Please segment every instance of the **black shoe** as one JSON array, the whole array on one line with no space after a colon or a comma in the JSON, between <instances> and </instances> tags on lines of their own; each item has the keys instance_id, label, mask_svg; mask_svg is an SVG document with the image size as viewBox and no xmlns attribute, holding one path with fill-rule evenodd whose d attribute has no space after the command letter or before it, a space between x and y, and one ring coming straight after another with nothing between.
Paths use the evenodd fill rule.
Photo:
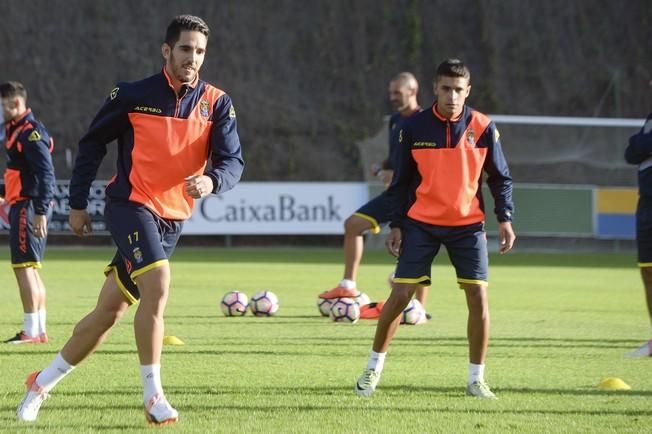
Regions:
<instances>
[{"instance_id":1,"label":"black shoe","mask_svg":"<svg viewBox=\"0 0 652 434\"><path fill-rule=\"evenodd\" d=\"M39 336L31 337L25 334L24 331L19 331L15 336L4 341L4 343L13 344L36 343L41 343L41 341Z\"/></svg>"}]
</instances>

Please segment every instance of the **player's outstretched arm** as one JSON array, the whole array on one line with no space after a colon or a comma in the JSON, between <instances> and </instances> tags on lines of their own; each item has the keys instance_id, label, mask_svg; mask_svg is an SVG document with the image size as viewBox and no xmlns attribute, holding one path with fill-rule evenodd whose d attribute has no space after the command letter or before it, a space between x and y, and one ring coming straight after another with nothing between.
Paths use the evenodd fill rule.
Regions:
<instances>
[{"instance_id":1,"label":"player's outstretched arm","mask_svg":"<svg viewBox=\"0 0 652 434\"><path fill-rule=\"evenodd\" d=\"M111 92L104 104L91 123L87 132L81 139L78 146L78 150L69 185L69 203L71 207L77 210L85 209L88 204L88 197L90 188L97 175L98 170L107 151L107 144L118 138L130 125L126 107L133 107L129 98L123 94L129 93L128 84L118 84Z\"/></svg>"}]
</instances>

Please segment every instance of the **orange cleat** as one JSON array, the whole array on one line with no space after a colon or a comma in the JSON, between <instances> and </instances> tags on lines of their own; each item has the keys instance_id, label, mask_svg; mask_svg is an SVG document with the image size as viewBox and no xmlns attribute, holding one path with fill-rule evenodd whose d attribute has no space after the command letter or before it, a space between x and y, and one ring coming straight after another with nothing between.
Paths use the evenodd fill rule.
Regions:
<instances>
[{"instance_id":1,"label":"orange cleat","mask_svg":"<svg viewBox=\"0 0 652 434\"><path fill-rule=\"evenodd\" d=\"M319 294L319 298L327 299L344 298L354 298L359 296L360 292L356 289L349 289L339 286L328 291L322 292L324 293Z\"/></svg>"},{"instance_id":2,"label":"orange cleat","mask_svg":"<svg viewBox=\"0 0 652 434\"><path fill-rule=\"evenodd\" d=\"M381 301L379 302L374 302L361 306L360 307L360 319L377 319L380 315L386 301Z\"/></svg>"}]
</instances>

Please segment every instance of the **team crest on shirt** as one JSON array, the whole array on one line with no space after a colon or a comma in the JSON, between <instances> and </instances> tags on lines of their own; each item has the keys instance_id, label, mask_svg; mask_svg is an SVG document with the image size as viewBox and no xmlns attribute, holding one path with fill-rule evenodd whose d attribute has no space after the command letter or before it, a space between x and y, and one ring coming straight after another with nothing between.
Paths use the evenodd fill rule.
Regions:
<instances>
[{"instance_id":1,"label":"team crest on shirt","mask_svg":"<svg viewBox=\"0 0 652 434\"><path fill-rule=\"evenodd\" d=\"M399 132L399 136L398 141L400 143L402 143L403 139L403 132L402 128Z\"/></svg>"},{"instance_id":2,"label":"team crest on shirt","mask_svg":"<svg viewBox=\"0 0 652 434\"><path fill-rule=\"evenodd\" d=\"M206 100L202 100L200 101L200 105L199 107L201 116L206 117L206 119L209 115L209 102Z\"/></svg>"},{"instance_id":3,"label":"team crest on shirt","mask_svg":"<svg viewBox=\"0 0 652 434\"><path fill-rule=\"evenodd\" d=\"M115 87L115 88L111 90L110 95L110 99L113 100L117 97L119 91L119 87Z\"/></svg>"},{"instance_id":4,"label":"team crest on shirt","mask_svg":"<svg viewBox=\"0 0 652 434\"><path fill-rule=\"evenodd\" d=\"M37 130L33 130L29 136L28 137L28 141L31 142L35 142L40 140L41 139L41 135L40 134Z\"/></svg>"},{"instance_id":5,"label":"team crest on shirt","mask_svg":"<svg viewBox=\"0 0 652 434\"><path fill-rule=\"evenodd\" d=\"M468 144L472 146L475 145L475 133L473 129L474 128L469 128L466 133L466 140Z\"/></svg>"},{"instance_id":6,"label":"team crest on shirt","mask_svg":"<svg viewBox=\"0 0 652 434\"><path fill-rule=\"evenodd\" d=\"M236 112L234 107L232 105L229 110L229 118L234 119L236 118Z\"/></svg>"},{"instance_id":7,"label":"team crest on shirt","mask_svg":"<svg viewBox=\"0 0 652 434\"><path fill-rule=\"evenodd\" d=\"M142 252L140 251L139 247L135 247L133 250L133 252L134 260L135 260L137 264L139 264L143 262Z\"/></svg>"}]
</instances>

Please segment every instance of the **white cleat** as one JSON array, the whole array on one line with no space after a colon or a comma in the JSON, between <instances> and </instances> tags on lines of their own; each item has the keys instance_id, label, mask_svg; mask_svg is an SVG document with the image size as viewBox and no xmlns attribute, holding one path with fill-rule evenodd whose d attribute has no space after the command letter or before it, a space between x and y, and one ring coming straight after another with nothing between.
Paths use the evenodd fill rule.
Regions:
<instances>
[{"instance_id":1,"label":"white cleat","mask_svg":"<svg viewBox=\"0 0 652 434\"><path fill-rule=\"evenodd\" d=\"M167 425L178 421L178 411L172 407L167 400L164 395L157 394L149 400L145 407L145 415L146 419L150 424L161 425Z\"/></svg>"},{"instance_id":2,"label":"white cleat","mask_svg":"<svg viewBox=\"0 0 652 434\"><path fill-rule=\"evenodd\" d=\"M641 358L648 357L652 356L652 340L650 340L645 343L639 347L635 350L625 353L625 356L630 357L637 358Z\"/></svg>"},{"instance_id":3,"label":"white cleat","mask_svg":"<svg viewBox=\"0 0 652 434\"><path fill-rule=\"evenodd\" d=\"M17 419L20 421L32 422L36 420L41 406L44 400L48 398L48 393L36 383L36 378L40 372L33 372L28 377L25 383L27 387L27 391L23 399L17 409L16 412Z\"/></svg>"},{"instance_id":4,"label":"white cleat","mask_svg":"<svg viewBox=\"0 0 652 434\"><path fill-rule=\"evenodd\" d=\"M381 373L371 369L366 369L357 380L355 390L358 396L368 397L373 394L380 379Z\"/></svg>"},{"instance_id":5,"label":"white cleat","mask_svg":"<svg viewBox=\"0 0 652 434\"><path fill-rule=\"evenodd\" d=\"M466 392L466 396L473 396L482 399L494 399L492 400L498 399L496 395L492 392L487 384L483 382L476 381L474 383L467 385Z\"/></svg>"}]
</instances>

